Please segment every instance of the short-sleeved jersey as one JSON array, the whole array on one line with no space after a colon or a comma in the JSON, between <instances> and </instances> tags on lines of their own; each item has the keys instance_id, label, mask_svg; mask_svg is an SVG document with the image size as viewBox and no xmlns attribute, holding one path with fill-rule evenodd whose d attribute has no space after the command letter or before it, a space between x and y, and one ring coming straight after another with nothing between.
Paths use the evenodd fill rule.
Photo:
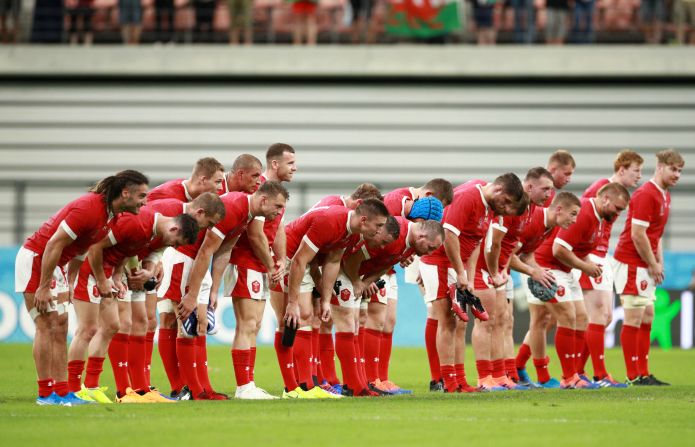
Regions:
<instances>
[{"instance_id":1,"label":"short-sleeved jersey","mask_svg":"<svg viewBox=\"0 0 695 447\"><path fill-rule=\"evenodd\" d=\"M230 264L233 264L246 267L259 272L266 272L267 269L254 253L249 240L247 232L241 233L241 235L230 256ZM272 253L272 248L280 225L284 217L285 207L274 220L267 220L262 216L256 216L255 219L264 222L263 230L268 242L268 246ZM267 181L266 177L262 174L261 179L261 184Z\"/></svg>"},{"instance_id":2,"label":"short-sleeved jersey","mask_svg":"<svg viewBox=\"0 0 695 447\"><path fill-rule=\"evenodd\" d=\"M513 252L517 247L520 237L524 230L530 223L536 206L529 206L525 212L520 216L499 216L492 220L490 225L493 229L497 229L505 233L501 243L498 264L500 271L503 270L509 261ZM490 231L486 237L485 250L481 249L479 255L477 262L477 268L488 271L485 253L489 248L491 241L487 241L487 237L491 237Z\"/></svg>"},{"instance_id":3,"label":"short-sleeved jersey","mask_svg":"<svg viewBox=\"0 0 695 447\"><path fill-rule=\"evenodd\" d=\"M452 203L445 208L442 223L444 228L455 234L459 240L461 259L465 263L471 255L484 236L493 214L483 195L482 187L487 183L481 180L474 180L456 187ZM430 264L448 266L449 261L443 246L431 254L422 257L423 262Z\"/></svg>"},{"instance_id":4,"label":"short-sleeved jersey","mask_svg":"<svg viewBox=\"0 0 695 447\"><path fill-rule=\"evenodd\" d=\"M150 207L142 207L137 215L129 213L121 213L114 221L107 236L113 245L103 250L103 261L105 272L109 276L112 269L127 257L135 256L145 251L149 252L163 247L161 235L156 235L155 227L158 216L162 215Z\"/></svg>"},{"instance_id":5,"label":"short-sleeved jersey","mask_svg":"<svg viewBox=\"0 0 695 447\"><path fill-rule=\"evenodd\" d=\"M646 226L646 232L653 254L657 253L659 241L663 234L670 213L671 199L669 191L661 189L654 181L650 180L636 190L631 198L626 221L624 229L620 236L618 244L614 255L615 259L626 264L647 267L646 263L639 255L632 240L631 231L633 225Z\"/></svg>"},{"instance_id":6,"label":"short-sleeved jersey","mask_svg":"<svg viewBox=\"0 0 695 447\"><path fill-rule=\"evenodd\" d=\"M225 217L216 225L212 228L200 233L197 240L194 244L177 247L178 251L192 258L195 258L203 242L207 232L212 232L222 239L229 238L233 238L241 234L246 228L252 217L250 213L250 206L251 196L240 192L232 192L219 196L225 208Z\"/></svg>"},{"instance_id":7,"label":"short-sleeved jersey","mask_svg":"<svg viewBox=\"0 0 695 447\"><path fill-rule=\"evenodd\" d=\"M550 195L549 196L547 200L543 203L543 207L546 208L550 206L555 197L557 192L555 189L551 189Z\"/></svg>"},{"instance_id":8,"label":"short-sleeved jersey","mask_svg":"<svg viewBox=\"0 0 695 447\"><path fill-rule=\"evenodd\" d=\"M353 211L343 206L314 207L286 226L287 256L291 259L299 247L302 240L315 252L327 254L332 251L345 248L357 244L361 238L359 234L353 234L348 224Z\"/></svg>"},{"instance_id":9,"label":"short-sleeved jersey","mask_svg":"<svg viewBox=\"0 0 695 447\"><path fill-rule=\"evenodd\" d=\"M346 207L346 203L342 196L338 195L330 195L323 198L311 207L311 209L322 207L333 206L341 206Z\"/></svg>"},{"instance_id":10,"label":"short-sleeved jersey","mask_svg":"<svg viewBox=\"0 0 695 447\"><path fill-rule=\"evenodd\" d=\"M554 243L558 243L575 254L578 258L583 259L595 249L602 230L603 221L597 211L595 204L594 199L581 199L581 206L576 223L572 225L567 229L560 229L560 227L556 227L558 230L554 237L550 237L544 241L536 251L536 260L541 266L566 272L570 272L571 268L562 263L553 256L552 247Z\"/></svg>"},{"instance_id":11,"label":"short-sleeved jersey","mask_svg":"<svg viewBox=\"0 0 695 447\"><path fill-rule=\"evenodd\" d=\"M414 252L414 247L409 246L408 239L413 223L401 216L395 217L399 223L400 229L399 238L384 247L378 248L373 247L363 244L360 248L364 255L364 260L361 265L359 271L359 275L366 275L390 268L411 256Z\"/></svg>"},{"instance_id":12,"label":"short-sleeved jersey","mask_svg":"<svg viewBox=\"0 0 695 447\"><path fill-rule=\"evenodd\" d=\"M614 221L605 220L602 228L602 232L596 247L592 252L592 253L601 257L605 257L608 251L611 232ZM598 190L599 190L611 181L607 177L596 181L585 190L582 197L587 199L596 197Z\"/></svg>"},{"instance_id":13,"label":"short-sleeved jersey","mask_svg":"<svg viewBox=\"0 0 695 447\"><path fill-rule=\"evenodd\" d=\"M542 242L550 236L552 228L548 228L547 216L548 208L538 206L533 208L529 221L519 236L519 243L521 244L519 253L532 253L540 246Z\"/></svg>"},{"instance_id":14,"label":"short-sleeved jersey","mask_svg":"<svg viewBox=\"0 0 695 447\"><path fill-rule=\"evenodd\" d=\"M407 200L414 200L414 198L411 187L403 187L390 192L384 195L384 203L389 212L393 216L397 216L408 217L404 215L404 206Z\"/></svg>"},{"instance_id":15,"label":"short-sleeved jersey","mask_svg":"<svg viewBox=\"0 0 695 447\"><path fill-rule=\"evenodd\" d=\"M185 186L185 179L175 179L164 183L150 190L147 196L147 201L150 202L157 200L168 199L175 199L185 203L193 200Z\"/></svg>"},{"instance_id":16,"label":"short-sleeved jersey","mask_svg":"<svg viewBox=\"0 0 695 447\"><path fill-rule=\"evenodd\" d=\"M108 230L107 224L114 217L108 210L103 195L94 193L87 193L66 205L41 226L36 232L25 241L24 247L42 256L47 243L60 227L72 238L73 242L64 248L57 265L63 266L73 258L86 252L91 245L104 237Z\"/></svg>"}]
</instances>

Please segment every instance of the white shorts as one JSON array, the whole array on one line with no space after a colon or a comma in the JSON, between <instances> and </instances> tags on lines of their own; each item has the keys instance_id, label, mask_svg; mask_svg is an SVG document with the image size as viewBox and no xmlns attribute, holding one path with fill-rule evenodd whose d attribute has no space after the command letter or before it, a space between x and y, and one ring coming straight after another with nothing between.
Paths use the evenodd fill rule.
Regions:
<instances>
[{"instance_id":1,"label":"white shorts","mask_svg":"<svg viewBox=\"0 0 695 447\"><path fill-rule=\"evenodd\" d=\"M15 292L20 293L28 292L33 294L37 289L41 273L41 262L42 258L36 253L22 246L17 253L15 264ZM57 297L59 293L64 293L69 291L67 276L63 267L57 266L54 270L50 286L51 295Z\"/></svg>"},{"instance_id":2,"label":"white shorts","mask_svg":"<svg viewBox=\"0 0 695 447\"><path fill-rule=\"evenodd\" d=\"M441 298L447 297L450 284L456 283L456 274L453 268L427 264L420 261L420 273L423 283L425 291L424 299L426 304Z\"/></svg>"},{"instance_id":3,"label":"white shorts","mask_svg":"<svg viewBox=\"0 0 695 447\"><path fill-rule=\"evenodd\" d=\"M176 313L176 309L177 305L172 300L168 299L162 299L157 301L157 313Z\"/></svg>"},{"instance_id":4,"label":"white shorts","mask_svg":"<svg viewBox=\"0 0 695 447\"><path fill-rule=\"evenodd\" d=\"M565 271L551 269L550 271L554 276L558 287L554 298L548 302L553 303L558 303L577 301L583 300L583 294L580 286L578 280L576 280L572 272L563 272Z\"/></svg>"},{"instance_id":5,"label":"white shorts","mask_svg":"<svg viewBox=\"0 0 695 447\"><path fill-rule=\"evenodd\" d=\"M522 274L520 272L520 277L521 287L528 303L528 304L533 305L544 305L545 303L537 298L533 295L528 287L528 275Z\"/></svg>"},{"instance_id":6,"label":"white shorts","mask_svg":"<svg viewBox=\"0 0 695 447\"><path fill-rule=\"evenodd\" d=\"M338 295L332 294L331 300L331 304L334 305L345 308L350 308L354 309L359 308L363 300L360 298L359 300L355 297L353 285L351 281L341 269L338 275L337 279L340 283L339 291Z\"/></svg>"},{"instance_id":7,"label":"white shorts","mask_svg":"<svg viewBox=\"0 0 695 447\"><path fill-rule=\"evenodd\" d=\"M238 266L234 264L230 264L225 270L224 277L224 297L247 298L257 300L265 300L269 298L270 294L268 278L267 273L261 272L242 266Z\"/></svg>"},{"instance_id":8,"label":"white shorts","mask_svg":"<svg viewBox=\"0 0 695 447\"><path fill-rule=\"evenodd\" d=\"M505 294L505 298L510 301L514 299L514 282L512 277L510 273L507 283L504 286Z\"/></svg>"},{"instance_id":9,"label":"white shorts","mask_svg":"<svg viewBox=\"0 0 695 447\"><path fill-rule=\"evenodd\" d=\"M379 290L379 293L372 295L368 301L367 299L367 303L376 303L387 304L388 300L398 300L398 286L396 274L384 274L380 279L384 280L385 284L384 288Z\"/></svg>"},{"instance_id":10,"label":"white shorts","mask_svg":"<svg viewBox=\"0 0 695 447\"><path fill-rule=\"evenodd\" d=\"M311 292L315 286L313 279L310 273L310 268L307 264L300 285L300 293L304 293ZM291 269L291 265L292 263L291 259L288 259L286 273L284 282L285 282L286 287L289 287L289 273Z\"/></svg>"},{"instance_id":11,"label":"white shorts","mask_svg":"<svg viewBox=\"0 0 695 447\"><path fill-rule=\"evenodd\" d=\"M613 290L614 275L613 270L613 259L609 256L603 258L593 254L589 254L589 260L602 268L602 275L596 278L590 277L576 268L572 271L581 286L582 290L595 290L612 292Z\"/></svg>"},{"instance_id":12,"label":"white shorts","mask_svg":"<svg viewBox=\"0 0 695 447\"><path fill-rule=\"evenodd\" d=\"M181 299L188 291L187 283L189 275L194 259L170 247L164 251L162 258L163 276L157 295L159 299L166 298L179 303ZM197 299L198 304L208 304L209 300L212 281L210 272L207 270L201 284Z\"/></svg>"},{"instance_id":13,"label":"white shorts","mask_svg":"<svg viewBox=\"0 0 695 447\"><path fill-rule=\"evenodd\" d=\"M418 256L414 256L414 261L408 266L404 269L405 277L405 283L413 284L417 284L417 279L420 274L419 267L420 263L420 259Z\"/></svg>"},{"instance_id":14,"label":"white shorts","mask_svg":"<svg viewBox=\"0 0 695 447\"><path fill-rule=\"evenodd\" d=\"M146 300L146 291L142 290L136 291L128 290L125 295L122 301L127 302L145 302Z\"/></svg>"},{"instance_id":15,"label":"white shorts","mask_svg":"<svg viewBox=\"0 0 695 447\"><path fill-rule=\"evenodd\" d=\"M650 301L655 301L655 296L656 284L649 274L647 268L622 263L614 259L613 264L615 282L615 289L617 294L622 295L640 296Z\"/></svg>"}]
</instances>

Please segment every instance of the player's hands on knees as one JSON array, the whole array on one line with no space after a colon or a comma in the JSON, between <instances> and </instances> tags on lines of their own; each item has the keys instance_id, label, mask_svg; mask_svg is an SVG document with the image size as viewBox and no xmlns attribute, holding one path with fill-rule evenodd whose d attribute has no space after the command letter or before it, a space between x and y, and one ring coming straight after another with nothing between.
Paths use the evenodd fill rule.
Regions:
<instances>
[{"instance_id":1,"label":"player's hands on knees","mask_svg":"<svg viewBox=\"0 0 695 447\"><path fill-rule=\"evenodd\" d=\"M195 308L197 303L197 297L190 294L186 294L182 299L177 308L178 317L182 322L188 318Z\"/></svg>"},{"instance_id":2,"label":"player's hands on knees","mask_svg":"<svg viewBox=\"0 0 695 447\"><path fill-rule=\"evenodd\" d=\"M115 287L114 283L111 279L107 279L104 281L98 281L97 286L99 293L101 297L112 297Z\"/></svg>"},{"instance_id":3,"label":"player's hands on knees","mask_svg":"<svg viewBox=\"0 0 695 447\"><path fill-rule=\"evenodd\" d=\"M330 303L322 301L321 304L321 312L320 317L323 322L326 323L330 321L332 316L331 312Z\"/></svg>"},{"instance_id":4,"label":"player's hands on knees","mask_svg":"<svg viewBox=\"0 0 695 447\"><path fill-rule=\"evenodd\" d=\"M197 334L201 335L205 335L207 332L207 328L208 322L206 314L204 318L198 318L197 323Z\"/></svg>"},{"instance_id":5,"label":"player's hands on knees","mask_svg":"<svg viewBox=\"0 0 695 447\"><path fill-rule=\"evenodd\" d=\"M599 277L602 275L602 271L601 266L598 265L592 262L588 262L587 265L583 271L588 276L595 278Z\"/></svg>"},{"instance_id":6,"label":"player's hands on knees","mask_svg":"<svg viewBox=\"0 0 695 447\"><path fill-rule=\"evenodd\" d=\"M657 262L657 263L648 267L648 273L653 280L654 280L657 285L662 283L664 279L664 273L663 264Z\"/></svg>"},{"instance_id":7,"label":"player's hands on knees","mask_svg":"<svg viewBox=\"0 0 695 447\"><path fill-rule=\"evenodd\" d=\"M209 302L209 308L215 310L217 309L218 301L218 292L216 291L212 291L211 289L210 293Z\"/></svg>"},{"instance_id":8,"label":"player's hands on knees","mask_svg":"<svg viewBox=\"0 0 695 447\"><path fill-rule=\"evenodd\" d=\"M148 280L153 276L154 276L154 272L150 271L146 269L139 269L133 273L127 274L128 287L132 290L144 290L144 283Z\"/></svg>"},{"instance_id":9,"label":"player's hands on knees","mask_svg":"<svg viewBox=\"0 0 695 447\"><path fill-rule=\"evenodd\" d=\"M367 298L369 298L374 295L379 293L379 289L377 285L373 282L369 284L369 285L365 291Z\"/></svg>"},{"instance_id":10,"label":"player's hands on knees","mask_svg":"<svg viewBox=\"0 0 695 447\"><path fill-rule=\"evenodd\" d=\"M52 296L49 287L42 287L37 288L34 297L34 306L40 314L44 314L49 310L50 304L52 300Z\"/></svg>"},{"instance_id":11,"label":"player's hands on knees","mask_svg":"<svg viewBox=\"0 0 695 447\"><path fill-rule=\"evenodd\" d=\"M508 278L507 272L503 272L499 273L499 272L491 276L491 278L494 287L499 287L503 285L507 282Z\"/></svg>"},{"instance_id":12,"label":"player's hands on knees","mask_svg":"<svg viewBox=\"0 0 695 447\"><path fill-rule=\"evenodd\" d=\"M274 285L275 284L281 283L284 277L286 272L285 267L285 263L283 262L277 262L276 260L275 265L275 270L271 278L271 283L272 281Z\"/></svg>"},{"instance_id":13,"label":"player's hands on knees","mask_svg":"<svg viewBox=\"0 0 695 447\"><path fill-rule=\"evenodd\" d=\"M549 269L539 268L534 269L534 270L531 276L532 279L540 283L547 288L551 288L555 282L555 277Z\"/></svg>"},{"instance_id":14,"label":"player's hands on knees","mask_svg":"<svg viewBox=\"0 0 695 447\"><path fill-rule=\"evenodd\" d=\"M283 319L286 326L291 327L298 328L300 323L299 306L297 302L290 302L287 306L285 315Z\"/></svg>"}]
</instances>

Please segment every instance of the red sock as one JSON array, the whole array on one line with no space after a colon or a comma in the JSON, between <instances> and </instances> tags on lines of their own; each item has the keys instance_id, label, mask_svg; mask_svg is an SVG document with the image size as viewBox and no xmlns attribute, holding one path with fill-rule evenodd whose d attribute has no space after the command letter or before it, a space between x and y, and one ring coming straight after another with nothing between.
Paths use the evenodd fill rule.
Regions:
<instances>
[{"instance_id":1,"label":"red sock","mask_svg":"<svg viewBox=\"0 0 695 447\"><path fill-rule=\"evenodd\" d=\"M585 375L585 367L589 357L589 352L588 344L586 340L585 330L574 330L575 338L575 369L578 374Z\"/></svg>"},{"instance_id":2,"label":"red sock","mask_svg":"<svg viewBox=\"0 0 695 447\"><path fill-rule=\"evenodd\" d=\"M136 391L146 391L148 388L148 384L145 371L145 336L137 336L129 335L128 358L128 372L132 388Z\"/></svg>"},{"instance_id":3,"label":"red sock","mask_svg":"<svg viewBox=\"0 0 695 447\"><path fill-rule=\"evenodd\" d=\"M184 385L179 369L176 347L177 330L160 328L158 340L158 348L162 363L171 387L171 391L179 392Z\"/></svg>"},{"instance_id":4,"label":"red sock","mask_svg":"<svg viewBox=\"0 0 695 447\"><path fill-rule=\"evenodd\" d=\"M316 378L319 384L322 382L319 378L318 368L319 364L319 328L314 328L316 329L312 329L311 336L312 357L311 358L312 376Z\"/></svg>"},{"instance_id":5,"label":"red sock","mask_svg":"<svg viewBox=\"0 0 695 447\"><path fill-rule=\"evenodd\" d=\"M468 384L466 378L465 369L464 364L460 363L462 364L455 364L454 367L456 375L456 379L457 385L466 387Z\"/></svg>"},{"instance_id":6,"label":"red sock","mask_svg":"<svg viewBox=\"0 0 695 447\"><path fill-rule=\"evenodd\" d=\"M379 367L380 359L379 355L380 345L380 341L382 333L380 331L373 329L366 329L365 334L365 351L364 355L366 360L365 369L367 380L370 383L375 382L379 377Z\"/></svg>"},{"instance_id":7,"label":"red sock","mask_svg":"<svg viewBox=\"0 0 695 447\"><path fill-rule=\"evenodd\" d=\"M441 365L441 375L443 379L444 383L445 390L449 392L455 392L458 386L455 367L454 365Z\"/></svg>"},{"instance_id":8,"label":"red sock","mask_svg":"<svg viewBox=\"0 0 695 447\"><path fill-rule=\"evenodd\" d=\"M89 357L87 363L86 370L86 374L84 382L85 387L90 388L95 388L99 387L99 383L100 375L103 370L103 365L105 358L101 357Z\"/></svg>"},{"instance_id":9,"label":"red sock","mask_svg":"<svg viewBox=\"0 0 695 447\"><path fill-rule=\"evenodd\" d=\"M68 362L68 387L70 392L79 392L81 389L82 380L82 375L85 365L85 361L81 360L73 360Z\"/></svg>"},{"instance_id":10,"label":"red sock","mask_svg":"<svg viewBox=\"0 0 695 447\"><path fill-rule=\"evenodd\" d=\"M123 396L130 385L128 374L128 361L129 335L121 333L116 333L109 344L108 353L109 358L112 368L116 385L116 389L119 396Z\"/></svg>"},{"instance_id":11,"label":"red sock","mask_svg":"<svg viewBox=\"0 0 695 447\"><path fill-rule=\"evenodd\" d=\"M388 333L382 332L381 339L379 357L379 377L381 381L388 381L389 379L388 371L389 371L390 360L392 349L393 333Z\"/></svg>"},{"instance_id":12,"label":"red sock","mask_svg":"<svg viewBox=\"0 0 695 447\"><path fill-rule=\"evenodd\" d=\"M366 368L365 345L365 337L366 331L365 333L366 327L360 327L358 331L359 357L360 363L359 363L361 370L362 375L366 381L367 376L366 375Z\"/></svg>"},{"instance_id":13,"label":"red sock","mask_svg":"<svg viewBox=\"0 0 695 447\"><path fill-rule=\"evenodd\" d=\"M558 326L556 331L555 340L555 346L562 368L564 379L570 379L576 372L575 366L576 364L575 359L576 353L575 346L575 337L574 330L564 327Z\"/></svg>"},{"instance_id":14,"label":"red sock","mask_svg":"<svg viewBox=\"0 0 695 447\"><path fill-rule=\"evenodd\" d=\"M621 331L620 342L622 347L626 369L628 379L632 380L639 376L639 372L637 366L637 361L639 357L638 352L638 342L639 328L633 326L623 325Z\"/></svg>"},{"instance_id":15,"label":"red sock","mask_svg":"<svg viewBox=\"0 0 695 447\"><path fill-rule=\"evenodd\" d=\"M346 386L352 390L357 394L363 389L357 370L357 358L355 353L354 334L350 332L337 332L335 335L335 351L340 361L343 378Z\"/></svg>"},{"instance_id":16,"label":"red sock","mask_svg":"<svg viewBox=\"0 0 695 447\"><path fill-rule=\"evenodd\" d=\"M53 391L53 380L49 378L50 379L43 379L37 380L38 389L38 393L39 397L48 397Z\"/></svg>"},{"instance_id":17,"label":"red sock","mask_svg":"<svg viewBox=\"0 0 695 447\"><path fill-rule=\"evenodd\" d=\"M290 391L295 390L298 386L295 377L295 367L293 359L293 347L287 347L282 344L282 338L283 334L280 332L275 332L274 346L278 360L280 371L286 390Z\"/></svg>"},{"instance_id":18,"label":"red sock","mask_svg":"<svg viewBox=\"0 0 695 447\"><path fill-rule=\"evenodd\" d=\"M519 382L519 378L516 366L516 359L514 358L509 358L504 360L505 369L507 377L508 377L515 382Z\"/></svg>"},{"instance_id":19,"label":"red sock","mask_svg":"<svg viewBox=\"0 0 695 447\"><path fill-rule=\"evenodd\" d=\"M441 371L438 354L436 346L436 337L438 325L438 321L435 319L427 318L425 332L425 343L431 376L431 380L436 382L441 380Z\"/></svg>"},{"instance_id":20,"label":"red sock","mask_svg":"<svg viewBox=\"0 0 695 447\"><path fill-rule=\"evenodd\" d=\"M194 398L204 391L204 390L198 379L196 357L196 348L194 339L181 337L176 339L177 356L179 360L179 366L185 382L188 386L192 393Z\"/></svg>"},{"instance_id":21,"label":"red sock","mask_svg":"<svg viewBox=\"0 0 695 447\"><path fill-rule=\"evenodd\" d=\"M249 379L250 381L254 381L255 364L256 358L256 347L254 346L250 348L249 367Z\"/></svg>"},{"instance_id":22,"label":"red sock","mask_svg":"<svg viewBox=\"0 0 695 447\"><path fill-rule=\"evenodd\" d=\"M199 382L205 391L211 392L214 391L209 378L207 357L206 340L206 336L195 336L195 344L196 360L197 366L196 370Z\"/></svg>"},{"instance_id":23,"label":"red sock","mask_svg":"<svg viewBox=\"0 0 695 447\"><path fill-rule=\"evenodd\" d=\"M329 334L319 334L319 341L321 364L323 373L327 381L332 385L340 384L341 383L337 376L335 365L335 349L332 334L328 333Z\"/></svg>"},{"instance_id":24,"label":"red sock","mask_svg":"<svg viewBox=\"0 0 695 447\"><path fill-rule=\"evenodd\" d=\"M489 360L476 360L476 367L478 374L479 381L488 376L492 375L492 362Z\"/></svg>"},{"instance_id":25,"label":"red sock","mask_svg":"<svg viewBox=\"0 0 695 447\"><path fill-rule=\"evenodd\" d=\"M153 343L155 332L147 332L145 338L145 372L148 386L151 385L151 378L150 376L151 366L153 347Z\"/></svg>"},{"instance_id":26,"label":"red sock","mask_svg":"<svg viewBox=\"0 0 695 447\"><path fill-rule=\"evenodd\" d=\"M69 391L68 382L66 381L62 381L60 382L56 382L54 385L54 390L59 396L63 397L67 395Z\"/></svg>"},{"instance_id":27,"label":"red sock","mask_svg":"<svg viewBox=\"0 0 695 447\"><path fill-rule=\"evenodd\" d=\"M606 370L604 357L605 349L605 326L598 324L589 324L586 331L586 342L589 348L593 367L594 375L598 380L605 378L608 374Z\"/></svg>"},{"instance_id":28,"label":"red sock","mask_svg":"<svg viewBox=\"0 0 695 447\"><path fill-rule=\"evenodd\" d=\"M311 375L311 331L297 330L294 345L294 358L296 363L295 366L297 368L299 376L299 383L305 385L309 389L313 388L313 381Z\"/></svg>"},{"instance_id":29,"label":"red sock","mask_svg":"<svg viewBox=\"0 0 695 447\"><path fill-rule=\"evenodd\" d=\"M531 355L530 345L523 343L520 347L515 360L515 367L519 369L524 369Z\"/></svg>"},{"instance_id":30,"label":"red sock","mask_svg":"<svg viewBox=\"0 0 695 447\"><path fill-rule=\"evenodd\" d=\"M368 386L366 377L366 373L361 362L362 355L360 348L359 338L357 335L353 337L353 343L356 360L356 367L361 388L367 388Z\"/></svg>"},{"instance_id":31,"label":"red sock","mask_svg":"<svg viewBox=\"0 0 695 447\"><path fill-rule=\"evenodd\" d=\"M506 376L505 368L504 359L496 359L492 361L492 370L493 368L492 374L493 378L498 379L502 378Z\"/></svg>"},{"instance_id":32,"label":"red sock","mask_svg":"<svg viewBox=\"0 0 695 447\"><path fill-rule=\"evenodd\" d=\"M250 358L251 354L250 350L241 350L233 349L231 352L233 363L234 371L237 387L239 387L250 383Z\"/></svg>"},{"instance_id":33,"label":"red sock","mask_svg":"<svg viewBox=\"0 0 695 447\"><path fill-rule=\"evenodd\" d=\"M549 381L551 377L550 377L548 369L549 359L548 357L541 359L533 359L533 363L537 373L538 382L545 383Z\"/></svg>"},{"instance_id":34,"label":"red sock","mask_svg":"<svg viewBox=\"0 0 695 447\"><path fill-rule=\"evenodd\" d=\"M638 374L645 377L650 375L648 364L648 360L651 341L650 335L651 333L651 323L644 323L640 326L637 338L638 342L637 349L638 355L637 366Z\"/></svg>"}]
</instances>

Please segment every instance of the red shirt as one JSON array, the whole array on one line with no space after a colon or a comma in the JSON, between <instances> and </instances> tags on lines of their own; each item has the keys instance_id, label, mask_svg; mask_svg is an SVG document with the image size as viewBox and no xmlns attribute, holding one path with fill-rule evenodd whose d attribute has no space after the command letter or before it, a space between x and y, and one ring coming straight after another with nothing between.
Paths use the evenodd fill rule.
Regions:
<instances>
[{"instance_id":1,"label":"red shirt","mask_svg":"<svg viewBox=\"0 0 695 447\"><path fill-rule=\"evenodd\" d=\"M546 208L550 206L552 202L556 195L556 191L555 189L551 189L551 192L547 200L544 202L543 207Z\"/></svg>"},{"instance_id":2,"label":"red shirt","mask_svg":"<svg viewBox=\"0 0 695 447\"><path fill-rule=\"evenodd\" d=\"M108 211L103 195L94 193L87 193L66 205L41 226L36 232L25 241L24 247L42 256L47 243L60 226L74 241L62 250L58 265L63 266L73 258L86 252L91 245L104 237L108 230L107 226L113 215Z\"/></svg>"},{"instance_id":3,"label":"red shirt","mask_svg":"<svg viewBox=\"0 0 695 447\"><path fill-rule=\"evenodd\" d=\"M632 225L639 225L647 228L646 232L652 251L656 257L659 241L663 234L670 212L671 198L668 190L662 190L654 181L650 180L637 189L632 195L624 229L620 236L614 256L615 259L626 264L647 267L646 263L639 255L632 240L631 233Z\"/></svg>"},{"instance_id":4,"label":"red shirt","mask_svg":"<svg viewBox=\"0 0 695 447\"><path fill-rule=\"evenodd\" d=\"M323 198L313 205L311 209L319 207L336 206L341 206L346 207L346 204L342 196L338 195L330 195Z\"/></svg>"},{"instance_id":5,"label":"red shirt","mask_svg":"<svg viewBox=\"0 0 695 447\"><path fill-rule=\"evenodd\" d=\"M594 250L598 242L602 229L603 220L599 216L594 203L594 199L581 199L581 208L576 223L572 225L567 229L560 229L560 227L556 227L555 236L547 238L536 251L536 260L540 266L566 272L570 272L571 268L562 263L553 256L552 247L554 243L558 243L574 253L578 258L583 259Z\"/></svg>"},{"instance_id":6,"label":"red shirt","mask_svg":"<svg viewBox=\"0 0 695 447\"><path fill-rule=\"evenodd\" d=\"M608 251L611 232L614 221L609 221L605 220L602 228L602 232L596 247L592 252L594 254L601 257L605 257ZM600 189L611 181L607 177L596 181L585 190L581 198L595 198L599 189Z\"/></svg>"},{"instance_id":7,"label":"red shirt","mask_svg":"<svg viewBox=\"0 0 695 447\"><path fill-rule=\"evenodd\" d=\"M286 226L287 248L287 256L292 259L303 239L315 253L325 253L355 245L361 239L360 234L353 234L349 227L350 216L355 212L343 206L314 207Z\"/></svg>"},{"instance_id":8,"label":"red shirt","mask_svg":"<svg viewBox=\"0 0 695 447\"><path fill-rule=\"evenodd\" d=\"M241 233L241 235L230 256L230 264L240 265L253 270L266 273L267 269L254 253L249 240L247 232ZM255 219L263 221L264 223L263 231L268 241L268 246L272 252L272 248L280 225L284 217L285 210L284 208L273 221L268 221L262 216L257 216ZM261 184L268 180L262 174L261 179Z\"/></svg>"},{"instance_id":9,"label":"red shirt","mask_svg":"<svg viewBox=\"0 0 695 447\"><path fill-rule=\"evenodd\" d=\"M519 243L521 243L520 253L532 253L540 246L542 242L550 236L552 229L547 228L547 216L548 208L536 206L531 213L530 220L524 228L519 236Z\"/></svg>"},{"instance_id":10,"label":"red shirt","mask_svg":"<svg viewBox=\"0 0 695 447\"><path fill-rule=\"evenodd\" d=\"M403 187L387 193L384 197L384 203L389 212L392 216L397 216L408 217L404 215L404 205L407 200L414 200L414 198L410 187Z\"/></svg>"},{"instance_id":11,"label":"red shirt","mask_svg":"<svg viewBox=\"0 0 695 447\"><path fill-rule=\"evenodd\" d=\"M382 248L375 248L367 246L366 244L362 245L361 249L364 254L365 258L360 267L359 274L366 275L390 268L411 256L414 252L414 247L410 247L408 243L408 238L412 223L403 217L398 216L396 218L400 226L400 233L398 239Z\"/></svg>"},{"instance_id":12,"label":"red shirt","mask_svg":"<svg viewBox=\"0 0 695 447\"><path fill-rule=\"evenodd\" d=\"M176 199L182 202L188 202L193 200L189 193L184 185L185 179L175 179L162 184L149 191L147 195L147 200L148 202L165 199Z\"/></svg>"},{"instance_id":13,"label":"red shirt","mask_svg":"<svg viewBox=\"0 0 695 447\"><path fill-rule=\"evenodd\" d=\"M499 255L498 266L500 272L506 269L507 264L518 244L520 237L526 226L528 226L531 220L535 206L529 206L525 212L520 216L501 216L495 219L490 225L494 228L498 229L504 232L505 234L501 242L501 247ZM488 248L486 243L485 249L481 249L478 258L476 268L485 270L489 272L485 256L485 252ZM491 233L486 236L490 237Z\"/></svg>"},{"instance_id":14,"label":"red shirt","mask_svg":"<svg viewBox=\"0 0 695 447\"><path fill-rule=\"evenodd\" d=\"M231 192L225 194L220 197L225 207L225 218L212 228L207 230L214 233L223 240L228 237L233 238L242 233L246 228L252 217L250 214L250 204L251 196L241 192ZM192 258L195 258L203 242L206 232L200 232L196 243L189 245L177 247L178 251Z\"/></svg>"},{"instance_id":15,"label":"red shirt","mask_svg":"<svg viewBox=\"0 0 695 447\"><path fill-rule=\"evenodd\" d=\"M465 263L484 236L493 214L483 196L482 187L488 183L481 180L473 180L457 187L451 204L445 208L442 223L444 228L454 233L459 239L461 259ZM443 266L449 266L449 261L443 245L434 252L421 258L425 263Z\"/></svg>"}]
</instances>

